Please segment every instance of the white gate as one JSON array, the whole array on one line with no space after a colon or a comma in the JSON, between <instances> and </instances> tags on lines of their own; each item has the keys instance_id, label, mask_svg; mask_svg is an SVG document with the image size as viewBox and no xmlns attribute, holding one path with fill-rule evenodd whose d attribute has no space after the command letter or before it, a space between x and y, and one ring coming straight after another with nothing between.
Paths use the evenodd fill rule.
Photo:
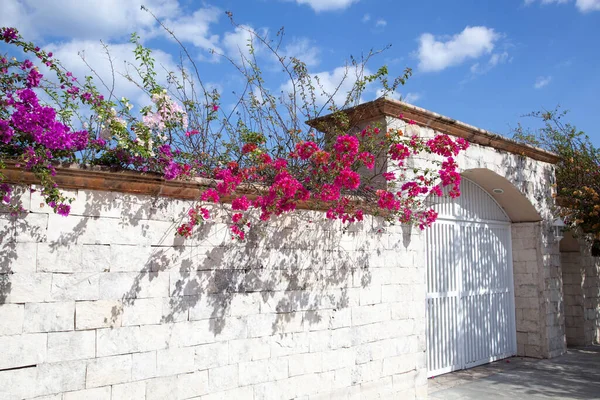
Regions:
<instances>
[{"instance_id":1,"label":"white gate","mask_svg":"<svg viewBox=\"0 0 600 400\"><path fill-rule=\"evenodd\" d=\"M427 364L429 377L460 369L468 368L511 356L516 354L516 339L510 220L494 199L480 187L471 181L463 178L461 185L461 196L454 201L444 198L432 199L440 217L427 232Z\"/></svg>"}]
</instances>

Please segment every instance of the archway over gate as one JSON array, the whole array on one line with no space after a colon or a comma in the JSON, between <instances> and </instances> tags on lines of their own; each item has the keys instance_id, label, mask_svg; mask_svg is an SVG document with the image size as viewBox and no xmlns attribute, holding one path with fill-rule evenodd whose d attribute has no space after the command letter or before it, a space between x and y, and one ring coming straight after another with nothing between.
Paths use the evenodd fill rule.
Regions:
<instances>
[{"instance_id":1,"label":"archway over gate","mask_svg":"<svg viewBox=\"0 0 600 400\"><path fill-rule=\"evenodd\" d=\"M512 223L533 222L537 222L542 220L540 214L526 196L506 178L488 169L480 168L466 170L461 175L480 186L485 192L493 198L506 214ZM495 189L500 189L503 193L495 193Z\"/></svg>"},{"instance_id":2,"label":"archway over gate","mask_svg":"<svg viewBox=\"0 0 600 400\"><path fill-rule=\"evenodd\" d=\"M513 247L527 251L530 246L533 253L536 246L533 235L529 240L524 240L517 229L518 242L513 246L513 231L515 226L533 228L539 225L540 215L526 197L504 177L486 169L477 169L464 172L461 187L462 196L453 201L449 199L430 199L439 214L439 220L427 233L427 351L428 375L433 376L459 369L468 368L521 353L522 342L528 340L530 327L523 326L523 311L526 306L534 310L537 300L536 282L515 285L513 266L517 266L517 276L525 272L525 263L518 257L514 260ZM526 316L534 321L540 330L538 314L533 312ZM531 263L537 263L537 254L533 254Z\"/></svg>"}]
</instances>

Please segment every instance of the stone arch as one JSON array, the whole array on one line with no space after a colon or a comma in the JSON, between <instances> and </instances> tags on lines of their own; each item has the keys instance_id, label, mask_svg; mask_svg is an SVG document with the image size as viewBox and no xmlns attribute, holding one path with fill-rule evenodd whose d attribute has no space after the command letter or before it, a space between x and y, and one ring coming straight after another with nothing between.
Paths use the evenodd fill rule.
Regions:
<instances>
[{"instance_id":1,"label":"stone arch","mask_svg":"<svg viewBox=\"0 0 600 400\"><path fill-rule=\"evenodd\" d=\"M540 206L548 199L541 199L550 193L533 195L529 184L517 180L513 183L510 172L505 176L486 168L473 168L463 171L462 175L476 183L494 198L504 211L511 221L511 235L515 312L517 339L517 354L522 356L539 357L550 357L563 353L565 348L564 310L561 280L561 261L558 255L557 243L549 232L551 228L547 209L540 210ZM550 281L556 282L547 286Z\"/></svg>"},{"instance_id":2,"label":"stone arch","mask_svg":"<svg viewBox=\"0 0 600 400\"><path fill-rule=\"evenodd\" d=\"M527 193L525 185L516 185L508 178L486 168L472 168L462 172L464 185L475 185L479 188L480 196L491 198L498 207L495 212L491 206L486 212L463 213L463 218L475 220L506 221L510 235L509 239L508 255L512 270L512 284L514 299L514 323L511 328L516 340L516 355L536 357L552 357L553 348L562 348L560 344L550 344L550 340L564 342L564 326L561 300L554 306L546 303L545 283L545 264L548 260L543 256L547 249L547 224L543 215L532 202L533 198L532 193ZM468 203L478 201L476 197L471 198L466 194L455 201L456 208L469 209ZM554 323L549 318L556 319L555 325L559 326L558 334L553 334L547 326ZM556 312L548 318L548 312L551 307L556 308ZM560 259L556 263L560 272ZM487 257L493 259L493 254Z\"/></svg>"},{"instance_id":3,"label":"stone arch","mask_svg":"<svg viewBox=\"0 0 600 400\"><path fill-rule=\"evenodd\" d=\"M532 222L542 221L542 217L538 211L528 198L514 185L505 177L491 170L483 168L475 168L463 171L462 175L477 184L489 194L502 208L513 223Z\"/></svg>"}]
</instances>

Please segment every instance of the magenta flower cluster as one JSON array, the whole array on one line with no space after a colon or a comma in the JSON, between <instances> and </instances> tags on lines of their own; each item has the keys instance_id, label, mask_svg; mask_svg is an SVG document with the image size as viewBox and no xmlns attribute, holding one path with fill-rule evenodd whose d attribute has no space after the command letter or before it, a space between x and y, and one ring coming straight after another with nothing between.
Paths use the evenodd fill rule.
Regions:
<instances>
[{"instance_id":1,"label":"magenta flower cluster","mask_svg":"<svg viewBox=\"0 0 600 400\"><path fill-rule=\"evenodd\" d=\"M381 145L386 144L378 127L368 127L358 135L342 135L337 138L330 151L323 150L313 141L298 143L289 158L306 161L307 176L301 182L290 173L286 159L271 159L257 143L246 143L243 148L252 150L241 152L255 160L258 164L242 169L237 162L229 163L228 168L215 170L214 176L218 181L215 189L208 189L200 196L203 202L221 202L223 198L232 198L231 234L234 239L244 239L251 224L248 209L259 209L259 220L266 221L275 216L295 210L301 202L320 201L329 204L326 214L326 218L349 223L363 220L365 211L362 206L351 199L352 194L361 188L368 191L368 187L363 187L361 176L357 171L361 167L374 169L376 157L364 144L370 140ZM427 141L414 136L397 143L390 144L387 152L391 160L402 166L407 158L422 151L442 156L444 160L437 174L441 179L439 186L433 177L417 176L412 180L404 182L398 191L384 190L376 191L378 209L395 216L402 223L415 222L422 230L431 225L437 218L437 214L433 209L415 210L418 199L430 194L443 195L442 187L450 186L450 196L459 194L460 178L453 157L469 146L463 139L454 140L444 134ZM240 185L254 180L265 183L265 193L257 195L251 201L246 195L236 196L236 191ZM192 219L179 227L178 234L189 238L197 221ZM397 179L393 172L384 172L384 178L389 181ZM272 181L265 181L263 177L274 174ZM263 171L264 175L256 175L257 170Z\"/></svg>"},{"instance_id":2,"label":"magenta flower cluster","mask_svg":"<svg viewBox=\"0 0 600 400\"><path fill-rule=\"evenodd\" d=\"M194 141L201 132L188 126L188 112L159 87L150 91L155 109L143 108L141 118L137 119L127 113L120 113L90 83L80 84L74 76L58 67L51 54L21 42L17 31L12 28L1 28L0 36L5 42L16 44L31 52L59 76L60 97L67 103L78 102L92 108L97 118L99 137L85 130L73 130L64 122L69 119L61 110L42 104L38 96L44 77L30 60L15 62L0 58L0 82L4 89L0 94L0 152L18 158L22 167L34 171L45 185L42 193L48 205L61 215L69 215L70 209L69 200L63 198L50 177L55 173L54 164L61 161L77 161L81 151L98 152L109 163L143 172L160 172L166 180L200 176L214 180L213 187L204 191L200 197L201 203L189 210L188 220L177 229L179 236L190 237L197 226L212 217L206 203L231 202L230 230L233 239L244 239L254 220L264 221L318 201L328 219L349 223L362 221L367 211L403 223L414 223L424 230L438 218L435 210L424 208L422 199L430 195L443 195L442 187L449 187L449 196L456 197L460 194L460 177L455 157L469 146L466 140L440 134L427 141L417 136L405 137L400 130L383 132L376 126L368 126L359 133L339 135L330 146L321 146L315 141L301 141L284 157L273 157L262 139L248 139L240 135L241 142L235 142L236 157L217 157L212 167L200 168L205 160L191 160L190 154L183 154L170 138L173 129L182 130L182 137ZM407 159L423 152L433 154L439 161L439 169L411 175L406 173ZM369 171L370 175L379 174L386 185L379 189L373 188L360 171ZM11 189L5 185L0 185L0 197L3 203L10 203ZM388 171L375 166L384 160L399 170ZM214 119L219 108L218 104L209 104L209 117ZM248 195L247 187L257 188L252 196ZM123 98L124 107L134 107Z\"/></svg>"}]
</instances>

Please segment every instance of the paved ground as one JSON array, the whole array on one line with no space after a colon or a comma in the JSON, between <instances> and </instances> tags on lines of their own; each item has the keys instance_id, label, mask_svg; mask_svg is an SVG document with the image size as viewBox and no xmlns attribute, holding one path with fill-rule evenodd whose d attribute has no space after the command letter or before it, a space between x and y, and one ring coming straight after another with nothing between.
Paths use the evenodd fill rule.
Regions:
<instances>
[{"instance_id":1,"label":"paved ground","mask_svg":"<svg viewBox=\"0 0 600 400\"><path fill-rule=\"evenodd\" d=\"M471 369L448 374L433 378L428 381L428 387L429 399L442 400L481 400L504 399L508 400L527 399L600 399L600 345L582 348L571 348L566 355L549 360L538 360L529 358L515 357Z\"/></svg>"}]
</instances>

